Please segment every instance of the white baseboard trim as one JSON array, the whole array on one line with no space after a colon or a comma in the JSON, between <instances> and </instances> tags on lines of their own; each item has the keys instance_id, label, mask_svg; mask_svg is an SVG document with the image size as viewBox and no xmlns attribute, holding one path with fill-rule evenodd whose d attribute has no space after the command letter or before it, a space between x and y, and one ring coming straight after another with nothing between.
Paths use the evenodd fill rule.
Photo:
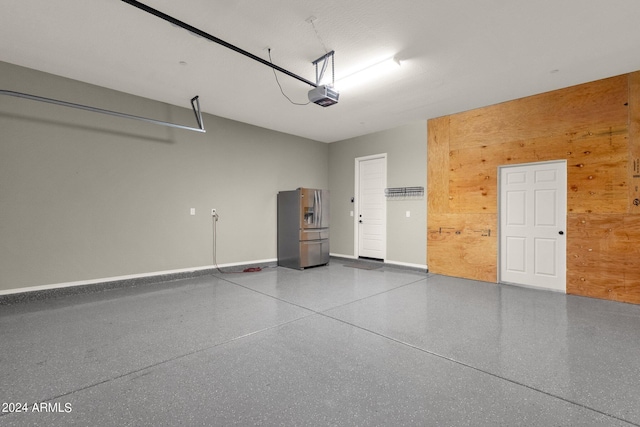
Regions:
<instances>
[{"instance_id":1,"label":"white baseboard trim","mask_svg":"<svg viewBox=\"0 0 640 427\"><path fill-rule=\"evenodd\" d=\"M356 259L358 258L352 255L346 255L342 254L330 253L330 256L333 257L343 258L352 259Z\"/></svg>"},{"instance_id":2,"label":"white baseboard trim","mask_svg":"<svg viewBox=\"0 0 640 427\"><path fill-rule=\"evenodd\" d=\"M136 274L87 280L42 285L4 290L0 290L0 295L9 295L19 293L57 289L80 286L112 282L118 281L144 278L181 273L186 273L214 269L215 265L209 265L205 266L195 267ZM217 266L221 268L243 265L250 265L277 262L277 258L272 259L268 259L222 264Z\"/></svg>"},{"instance_id":3,"label":"white baseboard trim","mask_svg":"<svg viewBox=\"0 0 640 427\"><path fill-rule=\"evenodd\" d=\"M420 269L424 270L428 270L428 269L427 265L402 262L397 261L385 260L385 263L395 265Z\"/></svg>"}]
</instances>

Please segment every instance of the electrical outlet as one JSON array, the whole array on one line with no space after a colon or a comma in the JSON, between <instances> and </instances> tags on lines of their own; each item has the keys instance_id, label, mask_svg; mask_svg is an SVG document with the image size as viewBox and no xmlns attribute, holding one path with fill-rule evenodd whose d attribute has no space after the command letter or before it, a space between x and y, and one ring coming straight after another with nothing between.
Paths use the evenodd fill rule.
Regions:
<instances>
[{"instance_id":1,"label":"electrical outlet","mask_svg":"<svg viewBox=\"0 0 640 427\"><path fill-rule=\"evenodd\" d=\"M195 209L196 208L190 208L190 215L194 215L196 214Z\"/></svg>"},{"instance_id":2,"label":"electrical outlet","mask_svg":"<svg viewBox=\"0 0 640 427\"><path fill-rule=\"evenodd\" d=\"M215 208L213 209L211 209L211 215L213 216L217 215L215 214L217 213Z\"/></svg>"}]
</instances>

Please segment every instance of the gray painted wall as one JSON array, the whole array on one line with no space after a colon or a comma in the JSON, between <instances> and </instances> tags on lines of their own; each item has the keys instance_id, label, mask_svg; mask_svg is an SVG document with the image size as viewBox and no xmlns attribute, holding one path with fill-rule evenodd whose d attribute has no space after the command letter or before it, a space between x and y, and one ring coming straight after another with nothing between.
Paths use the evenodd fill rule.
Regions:
<instances>
[{"instance_id":1,"label":"gray painted wall","mask_svg":"<svg viewBox=\"0 0 640 427\"><path fill-rule=\"evenodd\" d=\"M354 209L354 205L350 201L354 195L355 177L355 159L359 157L387 153L387 187L423 186L426 190L426 176L427 152L426 148L427 132L426 121L419 121L393 129L330 144L329 153L329 186L331 193L331 254L354 256L354 221L350 214ZM387 256L386 261L424 266L426 262L426 196L419 199L387 200ZM411 211L411 217L406 219L405 212Z\"/></svg>"},{"instance_id":2,"label":"gray painted wall","mask_svg":"<svg viewBox=\"0 0 640 427\"><path fill-rule=\"evenodd\" d=\"M276 258L276 195L279 190L289 190L302 186L328 188L329 145L205 114L206 134L174 129L0 95L0 290L198 267L212 265L212 232L211 207L219 211L217 255L219 264L239 263ZM0 62L1 89L34 94L141 116L195 126L195 120L190 110ZM190 208L196 208L196 216L190 216Z\"/></svg>"}]
</instances>

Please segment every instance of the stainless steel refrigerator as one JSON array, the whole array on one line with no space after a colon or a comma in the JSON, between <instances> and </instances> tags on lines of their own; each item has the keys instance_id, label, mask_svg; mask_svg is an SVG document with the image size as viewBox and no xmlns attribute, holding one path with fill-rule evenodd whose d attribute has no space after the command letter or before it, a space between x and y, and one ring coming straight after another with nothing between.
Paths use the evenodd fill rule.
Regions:
<instances>
[{"instance_id":1,"label":"stainless steel refrigerator","mask_svg":"<svg viewBox=\"0 0 640 427\"><path fill-rule=\"evenodd\" d=\"M278 265L286 267L298 269L327 264L329 260L329 190L299 188L296 190L279 192L277 197L278 205L278 248Z\"/></svg>"}]
</instances>

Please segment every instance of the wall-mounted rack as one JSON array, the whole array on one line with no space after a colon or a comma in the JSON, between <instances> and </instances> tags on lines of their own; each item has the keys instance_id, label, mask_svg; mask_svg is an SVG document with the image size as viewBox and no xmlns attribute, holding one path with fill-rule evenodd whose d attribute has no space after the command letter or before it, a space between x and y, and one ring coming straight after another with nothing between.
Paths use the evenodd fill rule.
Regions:
<instances>
[{"instance_id":1,"label":"wall-mounted rack","mask_svg":"<svg viewBox=\"0 0 640 427\"><path fill-rule=\"evenodd\" d=\"M78 104L60 100L33 95L19 92L4 90L0 90L0 95L4 95L22 98L42 102L99 113L123 118L132 119L165 126L205 133L203 121L200 109L199 98L198 95L191 99L191 104L198 124L198 128L186 126L168 122L127 114L103 109L95 107Z\"/></svg>"},{"instance_id":2,"label":"wall-mounted rack","mask_svg":"<svg viewBox=\"0 0 640 427\"><path fill-rule=\"evenodd\" d=\"M396 187L392 188L385 188L385 197L389 199L419 198L424 196L424 187Z\"/></svg>"}]
</instances>

